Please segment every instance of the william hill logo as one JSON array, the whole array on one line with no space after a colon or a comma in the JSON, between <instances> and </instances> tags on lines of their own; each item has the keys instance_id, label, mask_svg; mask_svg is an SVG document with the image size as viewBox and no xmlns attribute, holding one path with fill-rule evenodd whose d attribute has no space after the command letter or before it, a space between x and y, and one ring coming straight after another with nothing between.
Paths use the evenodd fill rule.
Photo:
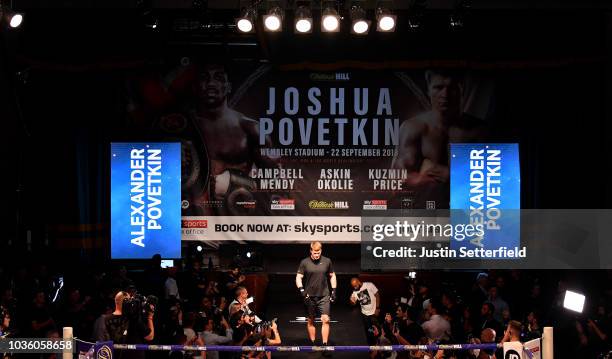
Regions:
<instances>
[{"instance_id":1,"label":"william hill logo","mask_svg":"<svg viewBox=\"0 0 612 359\"><path fill-rule=\"evenodd\" d=\"M343 72L341 73L311 73L309 78L313 81L349 81L350 79L350 73Z\"/></svg>"},{"instance_id":2,"label":"william hill logo","mask_svg":"<svg viewBox=\"0 0 612 359\"><path fill-rule=\"evenodd\" d=\"M309 203L309 208L312 209L349 209L349 206L347 201L325 201L311 200Z\"/></svg>"}]
</instances>

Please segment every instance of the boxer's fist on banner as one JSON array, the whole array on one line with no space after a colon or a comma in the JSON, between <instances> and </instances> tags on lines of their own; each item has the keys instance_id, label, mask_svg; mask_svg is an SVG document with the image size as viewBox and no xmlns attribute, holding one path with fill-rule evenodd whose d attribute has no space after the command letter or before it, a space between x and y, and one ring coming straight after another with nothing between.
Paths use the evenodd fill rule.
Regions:
<instances>
[{"instance_id":1,"label":"boxer's fist on banner","mask_svg":"<svg viewBox=\"0 0 612 359\"><path fill-rule=\"evenodd\" d=\"M256 204L252 190L256 189L256 182L251 178L245 175L238 170L231 168L214 177L214 194L215 198L222 199L225 203L225 207L230 215L242 215L255 210Z\"/></svg>"}]
</instances>

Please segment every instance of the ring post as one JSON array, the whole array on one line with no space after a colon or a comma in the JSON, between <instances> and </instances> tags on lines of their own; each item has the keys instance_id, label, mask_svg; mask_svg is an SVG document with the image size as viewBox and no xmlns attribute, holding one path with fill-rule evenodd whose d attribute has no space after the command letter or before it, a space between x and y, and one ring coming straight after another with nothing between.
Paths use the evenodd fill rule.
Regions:
<instances>
[{"instance_id":1,"label":"ring post","mask_svg":"<svg viewBox=\"0 0 612 359\"><path fill-rule=\"evenodd\" d=\"M73 337L73 328L71 327L63 327L62 339L65 341L71 340L75 339ZM73 354L72 350L67 350L65 349L62 354L62 359L73 359Z\"/></svg>"},{"instance_id":2,"label":"ring post","mask_svg":"<svg viewBox=\"0 0 612 359\"><path fill-rule=\"evenodd\" d=\"M542 349L543 359L554 359L553 333L553 327L544 327L544 329L542 337Z\"/></svg>"}]
</instances>

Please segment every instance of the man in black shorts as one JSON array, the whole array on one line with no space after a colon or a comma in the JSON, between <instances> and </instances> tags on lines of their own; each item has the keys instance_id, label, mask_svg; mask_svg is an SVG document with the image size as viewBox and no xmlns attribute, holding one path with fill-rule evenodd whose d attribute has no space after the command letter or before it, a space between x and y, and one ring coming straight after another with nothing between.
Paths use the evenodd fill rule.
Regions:
<instances>
[{"instance_id":1,"label":"man in black shorts","mask_svg":"<svg viewBox=\"0 0 612 359\"><path fill-rule=\"evenodd\" d=\"M330 302L336 301L336 289L337 283L331 260L321 255L322 251L322 244L319 242L313 242L310 246L310 256L302 260L297 271L296 280L296 285L304 299L307 315L307 327L309 339L314 344L316 336L316 330L314 324L314 320L317 315L321 316L322 328L321 332L323 345L327 345L330 331ZM329 288L329 284L331 284L331 294Z\"/></svg>"}]
</instances>

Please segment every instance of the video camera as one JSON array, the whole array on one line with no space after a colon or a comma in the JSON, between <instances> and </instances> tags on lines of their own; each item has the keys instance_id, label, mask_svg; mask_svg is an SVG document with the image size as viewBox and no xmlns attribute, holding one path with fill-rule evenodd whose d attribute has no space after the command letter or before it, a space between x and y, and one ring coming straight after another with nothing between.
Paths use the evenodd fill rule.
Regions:
<instances>
[{"instance_id":1,"label":"video camera","mask_svg":"<svg viewBox=\"0 0 612 359\"><path fill-rule=\"evenodd\" d=\"M158 298L153 295L144 296L137 293L132 296L124 299L122 309L123 314L131 319L139 319L143 316L148 316L148 314L153 313L158 303Z\"/></svg>"}]
</instances>

